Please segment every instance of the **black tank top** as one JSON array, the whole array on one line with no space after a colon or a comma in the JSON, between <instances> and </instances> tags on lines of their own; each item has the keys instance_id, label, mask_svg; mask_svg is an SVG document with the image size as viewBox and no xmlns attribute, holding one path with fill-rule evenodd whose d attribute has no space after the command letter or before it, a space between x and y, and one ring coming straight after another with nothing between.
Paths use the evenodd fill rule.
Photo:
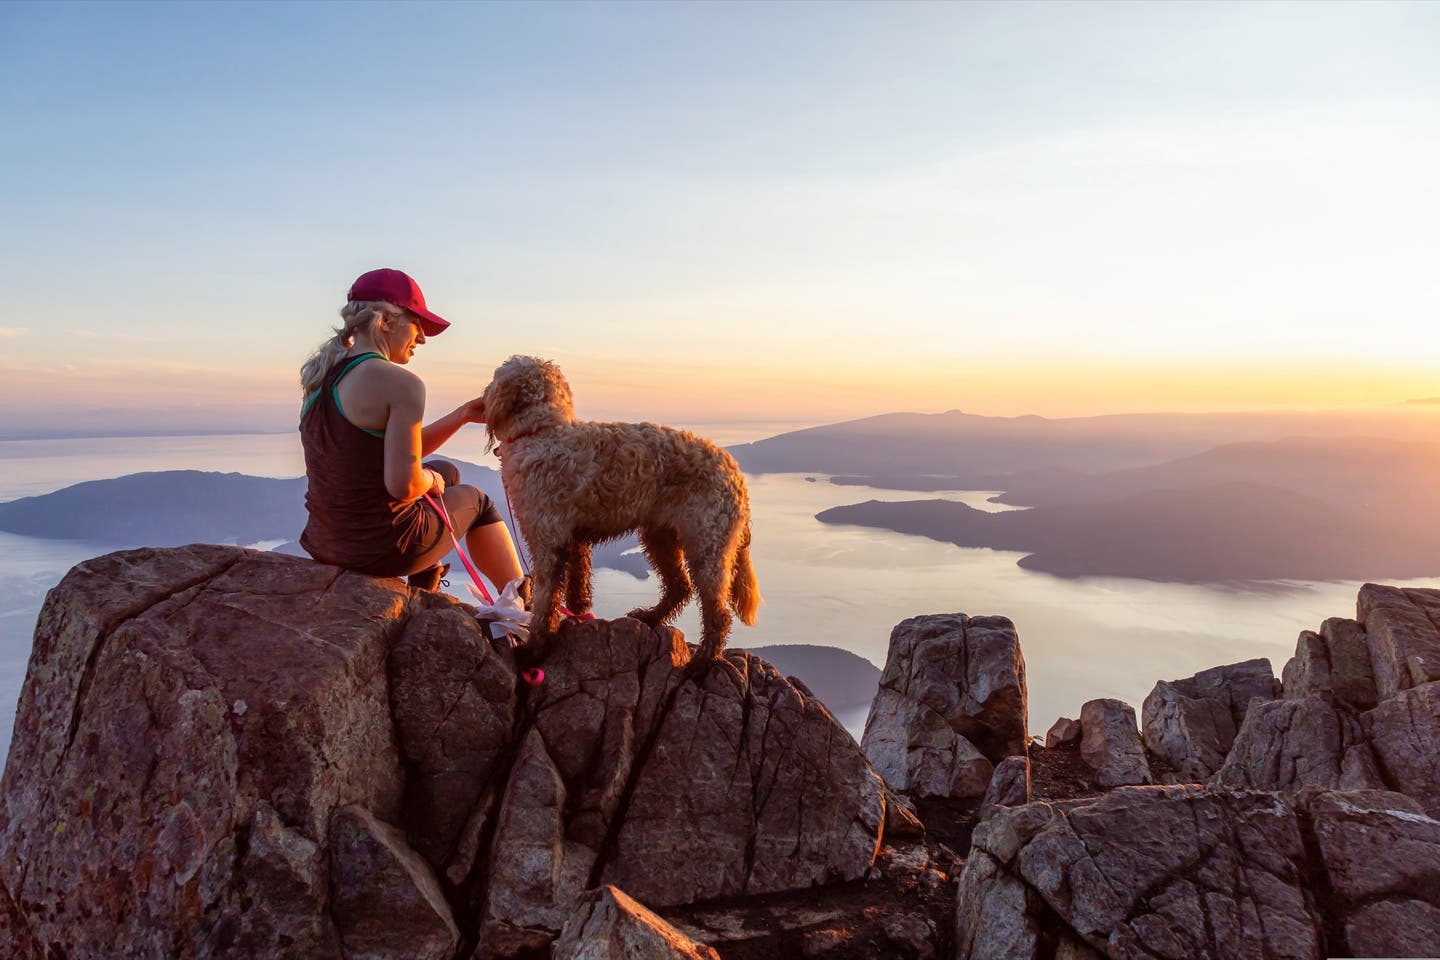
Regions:
<instances>
[{"instance_id":1,"label":"black tank top","mask_svg":"<svg viewBox=\"0 0 1440 960\"><path fill-rule=\"evenodd\" d=\"M299 543L316 560L379 576L399 576L411 572L413 562L433 546L442 534L442 521L423 499L406 502L393 499L384 483L384 432L364 429L345 419L336 388L341 379L362 362L384 358L374 352L341 359L328 371L319 390L308 398L301 415L300 430L308 481L305 504L310 517Z\"/></svg>"}]
</instances>

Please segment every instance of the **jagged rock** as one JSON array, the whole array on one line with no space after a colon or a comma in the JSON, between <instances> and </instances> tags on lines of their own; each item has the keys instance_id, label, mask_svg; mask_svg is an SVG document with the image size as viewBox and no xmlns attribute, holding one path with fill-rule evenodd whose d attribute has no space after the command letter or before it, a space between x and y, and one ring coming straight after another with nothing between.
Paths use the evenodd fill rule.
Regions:
<instances>
[{"instance_id":1,"label":"jagged rock","mask_svg":"<svg viewBox=\"0 0 1440 960\"><path fill-rule=\"evenodd\" d=\"M1292 792L1306 785L1344 789L1372 789L1384 786L1360 723L1353 715L1315 697L1298 700L1280 700L1253 705L1236 737L1232 750L1214 779L1217 784Z\"/></svg>"},{"instance_id":2,"label":"jagged rock","mask_svg":"<svg viewBox=\"0 0 1440 960\"><path fill-rule=\"evenodd\" d=\"M1173 769L1181 781L1204 781L1220 768L1244 719L1247 707L1253 697L1269 702L1279 695L1279 688L1267 659L1252 660L1211 668L1184 679L1158 682L1141 707L1146 749Z\"/></svg>"},{"instance_id":3,"label":"jagged rock","mask_svg":"<svg viewBox=\"0 0 1440 960\"><path fill-rule=\"evenodd\" d=\"M1078 742L1082 734L1082 730L1079 720L1060 717L1052 725L1046 733L1045 742L1046 749L1051 749Z\"/></svg>"},{"instance_id":4,"label":"jagged rock","mask_svg":"<svg viewBox=\"0 0 1440 960\"><path fill-rule=\"evenodd\" d=\"M1242 723L1251 700L1255 698L1266 701L1278 698L1281 689L1268 658L1257 658L1241 662L1214 667L1199 672L1192 677L1171 682L1185 695L1197 699L1213 700L1225 704L1237 729Z\"/></svg>"},{"instance_id":5,"label":"jagged rock","mask_svg":"<svg viewBox=\"0 0 1440 960\"><path fill-rule=\"evenodd\" d=\"M234 548L195 546L114 554L79 565L51 594L41 615L0 797L0 920L0 956L24 956L52 943L68 957L340 957L362 953L360 943L404 932L407 955L454 952L453 918L463 947L482 939L480 957L502 942L528 949L552 937L584 888L617 880L654 905L856 879L872 865L890 813L883 783L830 713L757 658L736 651L698 677L686 674L690 651L677 631L625 621L566 624L536 690L517 687L512 657L483 638L468 609L447 597L289 557ZM449 903L439 896L432 870L446 874Z\"/></svg>"},{"instance_id":6,"label":"jagged rock","mask_svg":"<svg viewBox=\"0 0 1440 960\"><path fill-rule=\"evenodd\" d=\"M1440 822L1425 816L1416 801L1402 795L1382 791L1303 793L1300 799L1308 811L1320 861L1327 879L1325 911L1333 926L1343 930L1344 943L1329 943L1328 954L1365 957L1402 956L1435 952L1440 945Z\"/></svg>"},{"instance_id":7,"label":"jagged rock","mask_svg":"<svg viewBox=\"0 0 1440 960\"><path fill-rule=\"evenodd\" d=\"M983 820L999 807L1017 806L1030 802L1030 761L1028 756L1007 757L997 768L982 801L979 813L979 819Z\"/></svg>"},{"instance_id":8,"label":"jagged rock","mask_svg":"<svg viewBox=\"0 0 1440 960\"><path fill-rule=\"evenodd\" d=\"M394 623L416 601L398 580L376 580L297 559L236 548L194 546L121 552L81 563L50 593L40 615L0 794L0 876L38 941L63 945L69 957L283 955L290 937L324 945L324 915L281 933L269 925L295 909L296 890L311 888L305 843L324 845L331 809L354 802L389 820L399 815L402 774L392 738L384 660ZM267 807L290 833L282 840L269 833ZM263 842L252 851L239 841L259 825ZM279 859L293 861L294 876L276 875Z\"/></svg>"},{"instance_id":9,"label":"jagged rock","mask_svg":"<svg viewBox=\"0 0 1440 960\"><path fill-rule=\"evenodd\" d=\"M920 796L970 797L983 795L995 765L1008 756L1025 754L1027 735L1025 667L1014 625L1004 617L974 617L955 614L915 617L902 622L892 632L886 666L866 723L862 746L876 769L893 788Z\"/></svg>"},{"instance_id":10,"label":"jagged rock","mask_svg":"<svg viewBox=\"0 0 1440 960\"><path fill-rule=\"evenodd\" d=\"M558 929L585 888L595 851L582 844L566 844L563 824L567 795L564 783L546 749L542 734L532 727L510 772L498 825L490 866L488 918L518 926Z\"/></svg>"},{"instance_id":11,"label":"jagged rock","mask_svg":"<svg viewBox=\"0 0 1440 960\"><path fill-rule=\"evenodd\" d=\"M1113 958L1184 960L1201 955L1218 958L1315 958L1322 955L1322 924L1306 886L1308 859L1295 809L1274 794L1221 791L1190 786L1124 787L1096 800L1054 806L1040 802L1002 810L976 829L958 893L957 957L966 960L1003 956L1035 957L1041 930L1060 941L1079 940Z\"/></svg>"},{"instance_id":12,"label":"jagged rock","mask_svg":"<svg viewBox=\"0 0 1440 960\"><path fill-rule=\"evenodd\" d=\"M1330 618L1323 623L1319 634L1306 630L1300 634L1295 655L1285 666L1283 672L1283 696L1287 699L1315 697L1352 711L1364 711L1377 704L1376 685L1364 628L1356 621L1344 618Z\"/></svg>"},{"instance_id":13,"label":"jagged rock","mask_svg":"<svg viewBox=\"0 0 1440 960\"><path fill-rule=\"evenodd\" d=\"M1181 782L1202 782L1222 766L1235 737L1235 726L1228 705L1217 700L1186 696L1176 682L1159 681L1141 706L1146 749L1174 769Z\"/></svg>"},{"instance_id":14,"label":"jagged rock","mask_svg":"<svg viewBox=\"0 0 1440 960\"><path fill-rule=\"evenodd\" d=\"M1379 699L1386 700L1411 687L1440 680L1440 610L1440 591L1424 589L1404 589L1367 583L1360 590L1357 601L1357 618L1364 626Z\"/></svg>"},{"instance_id":15,"label":"jagged rock","mask_svg":"<svg viewBox=\"0 0 1440 960\"><path fill-rule=\"evenodd\" d=\"M1411 688L1379 704L1376 708L1361 715L1360 722L1383 775L1385 784L1417 800L1431 816L1440 817L1440 681Z\"/></svg>"},{"instance_id":16,"label":"jagged rock","mask_svg":"<svg viewBox=\"0 0 1440 960\"><path fill-rule=\"evenodd\" d=\"M696 943L639 903L611 884L583 895L554 947L554 960L696 960L720 960L714 948Z\"/></svg>"},{"instance_id":17,"label":"jagged rock","mask_svg":"<svg viewBox=\"0 0 1440 960\"><path fill-rule=\"evenodd\" d=\"M1150 770L1138 732L1134 710L1130 705L1115 699L1102 698L1087 702L1082 706L1080 721L1082 727L1081 758L1096 772L1099 785L1106 787L1147 783L1151 781Z\"/></svg>"},{"instance_id":18,"label":"jagged rock","mask_svg":"<svg viewBox=\"0 0 1440 960\"><path fill-rule=\"evenodd\" d=\"M449 960L459 944L459 932L438 882L425 860L407 844L400 831L377 820L362 807L348 806L337 810L331 819L330 844L332 900L329 907L342 941L344 960L387 960L402 956L416 960Z\"/></svg>"}]
</instances>

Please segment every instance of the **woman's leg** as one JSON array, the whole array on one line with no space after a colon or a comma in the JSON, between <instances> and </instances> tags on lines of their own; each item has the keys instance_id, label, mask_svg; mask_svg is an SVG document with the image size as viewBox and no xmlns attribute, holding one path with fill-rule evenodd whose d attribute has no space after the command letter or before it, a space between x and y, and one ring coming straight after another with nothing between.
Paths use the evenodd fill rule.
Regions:
<instances>
[{"instance_id":1,"label":"woman's leg","mask_svg":"<svg viewBox=\"0 0 1440 960\"><path fill-rule=\"evenodd\" d=\"M482 575L499 591L512 580L524 575L517 552L508 530L493 502L477 488L471 485L460 484L446 489L444 499L457 535L464 537L467 550Z\"/></svg>"},{"instance_id":2,"label":"woman's leg","mask_svg":"<svg viewBox=\"0 0 1440 960\"><path fill-rule=\"evenodd\" d=\"M466 544L472 558L482 574L500 589L512 580L523 576L523 570L514 544L507 527L502 521L473 525L466 534Z\"/></svg>"}]
</instances>

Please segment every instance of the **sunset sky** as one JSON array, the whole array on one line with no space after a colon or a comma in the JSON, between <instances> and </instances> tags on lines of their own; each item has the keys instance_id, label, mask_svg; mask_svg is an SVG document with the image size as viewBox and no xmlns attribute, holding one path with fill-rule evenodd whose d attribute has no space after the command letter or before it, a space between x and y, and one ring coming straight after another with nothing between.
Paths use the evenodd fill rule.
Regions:
<instances>
[{"instance_id":1,"label":"sunset sky","mask_svg":"<svg viewBox=\"0 0 1440 960\"><path fill-rule=\"evenodd\" d=\"M298 411L297 367L331 327L350 280L376 265L407 269L453 327L416 354L435 412L480 390L497 362L515 352L553 357L570 374L581 415L678 422L820 422L899 410L1048 415L1391 403L1440 393L1440 3L1359 3L171 4L0 3L0 375L1 433L285 427Z\"/></svg>"}]
</instances>

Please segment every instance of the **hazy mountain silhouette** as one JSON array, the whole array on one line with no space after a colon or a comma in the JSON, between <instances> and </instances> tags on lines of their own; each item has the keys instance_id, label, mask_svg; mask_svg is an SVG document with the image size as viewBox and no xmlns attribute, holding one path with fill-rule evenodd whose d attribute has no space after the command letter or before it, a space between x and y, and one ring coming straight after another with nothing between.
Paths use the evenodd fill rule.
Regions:
<instances>
[{"instance_id":1,"label":"hazy mountain silhouette","mask_svg":"<svg viewBox=\"0 0 1440 960\"><path fill-rule=\"evenodd\" d=\"M1028 510L989 514L952 501L928 500L894 503L872 501L829 509L816 516L823 522L879 527L967 546L1024 552L1022 567L1063 576L1115 576L1157 580L1202 581L1407 578L1440 573L1440 541L1424 525L1395 524L1392 518L1368 515L1280 488L1249 483L1228 483L1195 489L1151 490L1108 503L1038 507Z\"/></svg>"},{"instance_id":2,"label":"hazy mountain silhouette","mask_svg":"<svg viewBox=\"0 0 1440 960\"><path fill-rule=\"evenodd\" d=\"M840 648L807 644L783 644L748 648L754 653L774 665L783 675L798 677L831 711L869 705L874 698L882 671L867 659Z\"/></svg>"},{"instance_id":3,"label":"hazy mountain silhouette","mask_svg":"<svg viewBox=\"0 0 1440 960\"><path fill-rule=\"evenodd\" d=\"M950 478L945 486L958 489L1003 489L994 478L1026 471L1060 469L1095 473L1148 465L1193 455L1223 444L1301 436L1371 436L1440 442L1440 419L1432 408L1419 405L1358 411L1194 414L1157 413L1058 419L1038 417L986 417L955 411L939 414L897 413L800 430L729 448L743 469L750 473L805 472L890 478L890 486L903 477L933 484L935 477Z\"/></svg>"},{"instance_id":4,"label":"hazy mountain silhouette","mask_svg":"<svg viewBox=\"0 0 1440 960\"><path fill-rule=\"evenodd\" d=\"M0 531L40 538L86 541L112 548L143 546L173 546L198 542L252 544L268 541L287 541L278 548L283 552L305 555L295 542L306 522L304 478L276 479L239 474L192 471L157 471L76 484L48 494L0 503ZM626 552L638 547L632 536L595 548L594 564L620 570L643 579L650 573L644 555ZM507 511L497 470L452 459L461 471L462 480L480 487Z\"/></svg>"},{"instance_id":5,"label":"hazy mountain silhouette","mask_svg":"<svg viewBox=\"0 0 1440 960\"><path fill-rule=\"evenodd\" d=\"M1417 443L1370 437L1297 437L1277 441L1228 444L1194 456L1155 465L1097 474L1063 471L1025 472L1003 482L995 502L1026 506L1046 506L1104 502L1152 489L1199 487L1232 482L1248 482L1277 486L1362 512L1376 512L1389 521L1426 522L1431 512L1440 517L1440 506L1433 492L1440 479L1440 443Z\"/></svg>"}]
</instances>

